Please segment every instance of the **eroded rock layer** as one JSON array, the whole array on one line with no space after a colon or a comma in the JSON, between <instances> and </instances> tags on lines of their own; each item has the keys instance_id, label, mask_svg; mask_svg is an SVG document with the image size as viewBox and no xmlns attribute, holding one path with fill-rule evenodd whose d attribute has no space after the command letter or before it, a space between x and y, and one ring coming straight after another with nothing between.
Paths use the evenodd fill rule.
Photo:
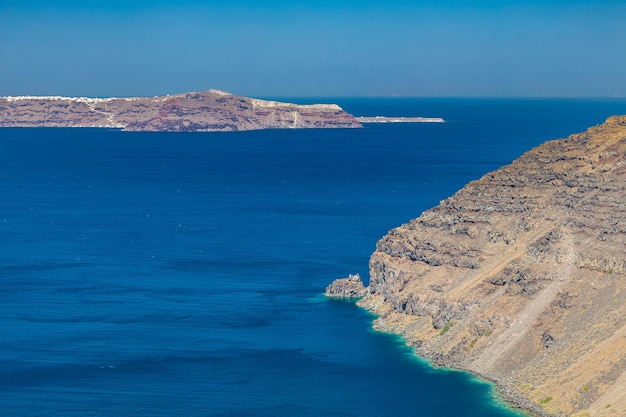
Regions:
<instances>
[{"instance_id":1,"label":"eroded rock layer","mask_svg":"<svg viewBox=\"0 0 626 417\"><path fill-rule=\"evenodd\" d=\"M216 90L148 98L79 98L57 97L0 97L0 127L93 127L118 128L129 131L235 131L280 128L344 128L361 127L360 123L350 114L333 104L300 105L242 97Z\"/></svg>"},{"instance_id":2,"label":"eroded rock layer","mask_svg":"<svg viewBox=\"0 0 626 417\"><path fill-rule=\"evenodd\" d=\"M379 329L402 334L420 355L430 358L437 364L470 370L496 382L508 400L541 415L578 416L626 416L626 116L613 116L603 124L565 139L548 142L528 152L512 163L469 184L439 205L406 224L392 230L380 240L370 262L370 283L367 294L359 304L379 315L375 325Z\"/></svg>"}]
</instances>

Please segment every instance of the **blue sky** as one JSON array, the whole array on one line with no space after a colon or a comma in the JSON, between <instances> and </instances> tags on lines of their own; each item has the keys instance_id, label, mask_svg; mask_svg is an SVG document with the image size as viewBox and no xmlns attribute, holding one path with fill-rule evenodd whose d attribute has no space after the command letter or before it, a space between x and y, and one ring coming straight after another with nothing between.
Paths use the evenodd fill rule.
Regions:
<instances>
[{"instance_id":1,"label":"blue sky","mask_svg":"<svg viewBox=\"0 0 626 417\"><path fill-rule=\"evenodd\" d=\"M195 0L95 0L0 0L0 95L148 96L216 88L242 95L262 97L318 96L626 96L626 1L432 0L306 0L300 1L258 0L205 1Z\"/></svg>"}]
</instances>

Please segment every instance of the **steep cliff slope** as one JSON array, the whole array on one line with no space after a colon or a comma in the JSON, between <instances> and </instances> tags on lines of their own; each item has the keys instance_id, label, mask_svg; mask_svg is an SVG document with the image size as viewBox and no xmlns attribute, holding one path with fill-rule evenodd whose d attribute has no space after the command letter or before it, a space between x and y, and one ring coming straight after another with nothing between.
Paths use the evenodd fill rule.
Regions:
<instances>
[{"instance_id":1,"label":"steep cliff slope","mask_svg":"<svg viewBox=\"0 0 626 417\"><path fill-rule=\"evenodd\" d=\"M359 303L380 316L374 325L379 329L402 334L420 355L433 359L434 363L473 371L494 381L510 401L542 415L626 416L626 116L613 116L603 124L565 139L548 142L526 153L511 164L470 183L454 195L409 223L392 230L380 240L370 262L370 283L367 294Z\"/></svg>"},{"instance_id":2,"label":"steep cliff slope","mask_svg":"<svg viewBox=\"0 0 626 417\"><path fill-rule=\"evenodd\" d=\"M304 128L361 127L360 123L351 115L342 110L339 106L331 104L300 105L242 97L215 90L149 98L79 98L57 97L0 97L0 127L95 127L118 128L130 131L232 131L277 128Z\"/></svg>"}]
</instances>

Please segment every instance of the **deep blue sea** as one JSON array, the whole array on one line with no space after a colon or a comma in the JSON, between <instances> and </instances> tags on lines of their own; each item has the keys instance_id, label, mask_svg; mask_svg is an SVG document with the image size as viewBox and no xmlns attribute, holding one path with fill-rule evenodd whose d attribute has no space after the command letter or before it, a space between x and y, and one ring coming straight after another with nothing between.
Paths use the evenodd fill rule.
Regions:
<instances>
[{"instance_id":1,"label":"deep blue sea","mask_svg":"<svg viewBox=\"0 0 626 417\"><path fill-rule=\"evenodd\" d=\"M467 183L506 163L545 140L563 137L604 121L611 114L626 114L626 100L398 99L336 99L347 110L358 115L416 115L446 118L446 124L375 124L352 130L283 130L230 133L134 133L93 129L0 129L0 415L5 416L325 416L508 417L519 416L496 399L491 386L465 373L431 368L412 354L399 338L370 330L373 317L350 303L326 300L322 295L326 285L336 278L359 272L367 281L368 259L378 239L390 229L414 218Z\"/></svg>"}]
</instances>

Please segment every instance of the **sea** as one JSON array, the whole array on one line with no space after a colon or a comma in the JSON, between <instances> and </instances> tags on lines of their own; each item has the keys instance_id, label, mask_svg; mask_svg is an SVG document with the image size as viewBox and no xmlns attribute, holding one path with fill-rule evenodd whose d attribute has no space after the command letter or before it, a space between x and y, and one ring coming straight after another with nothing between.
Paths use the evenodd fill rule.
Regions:
<instances>
[{"instance_id":1,"label":"sea","mask_svg":"<svg viewBox=\"0 0 626 417\"><path fill-rule=\"evenodd\" d=\"M290 99L297 102L334 102L355 115L444 117L445 123L386 123L365 125L363 129L273 130L227 133L176 133L124 132L106 129L0 129L0 415L5 416L133 416L518 417L523 415L507 406L492 385L466 372L435 368L414 353L398 336L372 331L373 316L353 303L327 300L322 293L331 280L358 272L368 282L368 260L381 236L444 200L468 182L513 161L525 151L546 141L580 132L614 114L626 114L626 99L339 98L335 99Z\"/></svg>"}]
</instances>

